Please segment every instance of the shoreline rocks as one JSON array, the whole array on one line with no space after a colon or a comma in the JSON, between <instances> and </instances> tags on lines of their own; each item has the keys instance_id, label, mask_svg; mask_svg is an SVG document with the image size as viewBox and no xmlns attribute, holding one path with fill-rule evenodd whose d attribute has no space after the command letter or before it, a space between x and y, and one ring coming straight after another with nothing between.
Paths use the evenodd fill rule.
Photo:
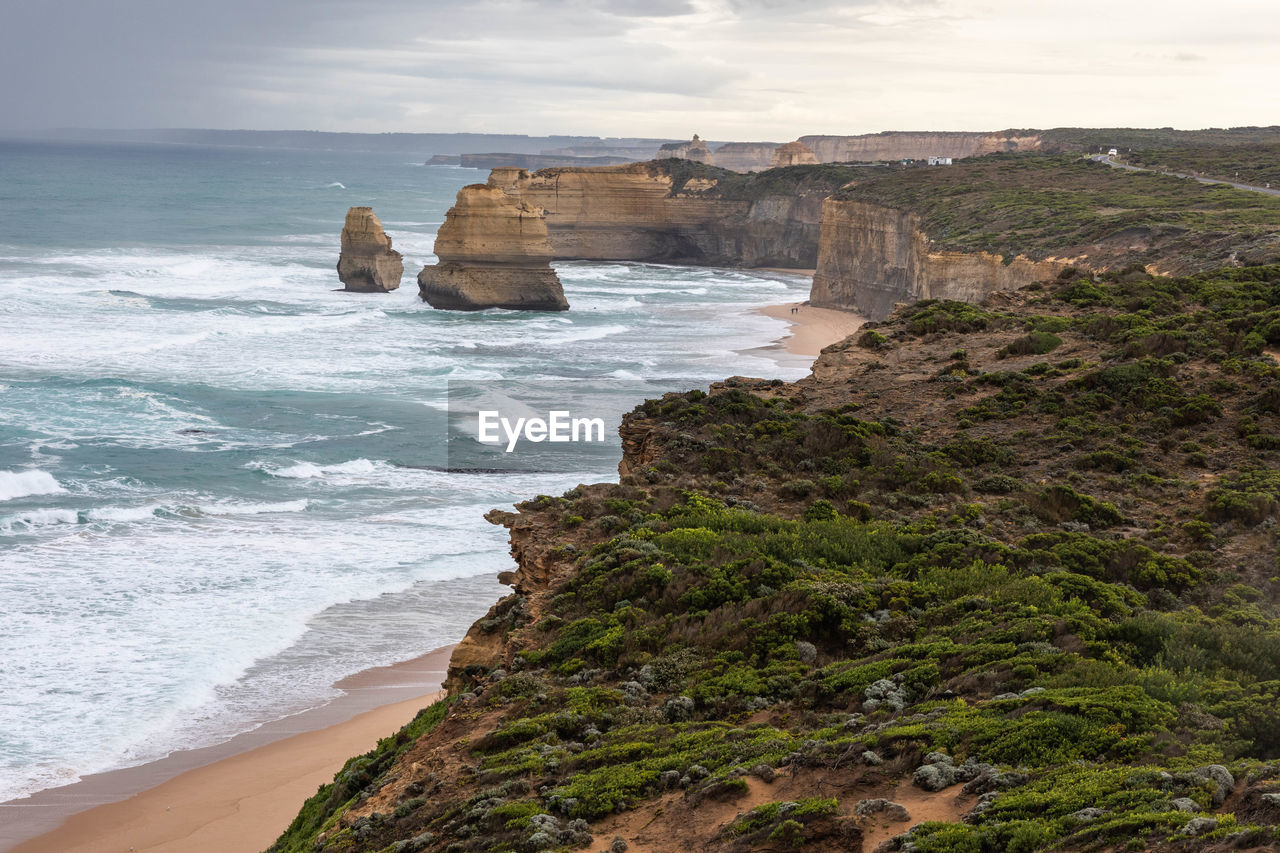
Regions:
<instances>
[{"instance_id":1,"label":"shoreline rocks","mask_svg":"<svg viewBox=\"0 0 1280 853\"><path fill-rule=\"evenodd\" d=\"M440 263L424 267L417 277L421 298L434 308L446 310L482 310L488 308L561 312L569 307L559 278L550 264L553 254L547 231L545 210L508 194L493 178L488 184L472 184L460 190L438 233L434 249Z\"/></svg>"},{"instance_id":2,"label":"shoreline rocks","mask_svg":"<svg viewBox=\"0 0 1280 853\"><path fill-rule=\"evenodd\" d=\"M341 237L341 253L337 266L338 275L347 292L388 292L399 287L403 272L403 256L393 249L391 239L385 234L382 224L370 207L357 206L349 208Z\"/></svg>"}]
</instances>

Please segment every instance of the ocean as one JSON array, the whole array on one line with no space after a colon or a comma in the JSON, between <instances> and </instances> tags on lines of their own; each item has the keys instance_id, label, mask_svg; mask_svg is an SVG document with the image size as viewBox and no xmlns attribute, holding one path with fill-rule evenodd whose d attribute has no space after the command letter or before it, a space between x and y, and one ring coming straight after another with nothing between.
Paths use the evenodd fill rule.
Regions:
<instances>
[{"instance_id":1,"label":"ocean","mask_svg":"<svg viewBox=\"0 0 1280 853\"><path fill-rule=\"evenodd\" d=\"M557 263L572 309L564 314L436 312L419 300L414 275L431 256L435 231L461 185L485 179L480 171L423 165L404 155L147 145L0 143L0 801L72 782L87 774L148 762L177 750L209 745L340 696L333 682L361 670L405 660L458 640L503 592L495 574L512 568L504 531L482 520L486 509L616 476L616 457L573 471L450 471L443 464L443 438L428 415L442 410L449 380L680 380L685 386L734 374L797 378L808 372L802 361L780 362L755 349L783 335L785 323L753 313L753 307L807 297L807 279L750 272L635 264ZM371 204L405 258L405 280L392 294L343 294L334 269L345 211L355 204Z\"/></svg>"}]
</instances>

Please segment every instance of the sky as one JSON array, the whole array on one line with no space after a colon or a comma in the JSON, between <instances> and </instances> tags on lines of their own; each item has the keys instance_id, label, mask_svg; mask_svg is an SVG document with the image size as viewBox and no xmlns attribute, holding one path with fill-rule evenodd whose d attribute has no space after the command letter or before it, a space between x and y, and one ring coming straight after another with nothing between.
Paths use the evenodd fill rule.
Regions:
<instances>
[{"instance_id":1,"label":"sky","mask_svg":"<svg viewBox=\"0 0 1280 853\"><path fill-rule=\"evenodd\" d=\"M1280 124L1280 4L1270 0L1112 0L801 0L197 0L0 0L0 129L173 127L431 132L456 131L675 137L783 141L814 133L849 134L889 130L968 130L1068 126L1206 127Z\"/></svg>"}]
</instances>

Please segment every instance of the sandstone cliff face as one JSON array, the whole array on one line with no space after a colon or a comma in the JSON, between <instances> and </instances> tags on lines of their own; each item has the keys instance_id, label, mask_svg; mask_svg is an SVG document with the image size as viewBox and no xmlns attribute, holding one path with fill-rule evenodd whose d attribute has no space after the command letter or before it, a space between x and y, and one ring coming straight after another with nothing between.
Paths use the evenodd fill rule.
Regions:
<instances>
[{"instance_id":1,"label":"sandstone cliff face","mask_svg":"<svg viewBox=\"0 0 1280 853\"><path fill-rule=\"evenodd\" d=\"M1001 255L935 250L922 229L918 215L868 203L827 199L823 205L819 256L810 299L815 306L857 311L873 321L889 317L895 303L931 298L976 302L995 291L1017 289L1038 280L1052 279L1071 262L1053 259L1034 261L1020 256L1005 264Z\"/></svg>"},{"instance_id":2,"label":"sandstone cliff face","mask_svg":"<svg viewBox=\"0 0 1280 853\"><path fill-rule=\"evenodd\" d=\"M350 207L341 236L341 252L337 267L338 276L347 291L360 292L387 292L398 288L403 274L402 255L392 249L392 241L385 233L381 223L370 207Z\"/></svg>"},{"instance_id":3,"label":"sandstone cliff face","mask_svg":"<svg viewBox=\"0 0 1280 853\"><path fill-rule=\"evenodd\" d=\"M855 136L804 136L798 141L814 152L819 162L885 161L905 159L924 159L931 156L962 158L1000 152L1031 151L1039 150L1041 146L1041 134L942 132L885 132Z\"/></svg>"},{"instance_id":4,"label":"sandstone cliff face","mask_svg":"<svg viewBox=\"0 0 1280 853\"><path fill-rule=\"evenodd\" d=\"M547 225L543 209L509 195L498 186L474 184L459 190L454 208L450 209L436 239L435 251L440 263L425 267L418 277L421 298L436 308L452 310L477 310L496 307L517 310L560 311L569 308L560 280L550 265L552 253L547 237Z\"/></svg>"},{"instance_id":5,"label":"sandstone cliff face","mask_svg":"<svg viewBox=\"0 0 1280 853\"><path fill-rule=\"evenodd\" d=\"M775 160L775 153L779 146L773 143L727 143L714 150L715 165L736 172L744 172L762 171L772 167Z\"/></svg>"},{"instance_id":6,"label":"sandstone cliff face","mask_svg":"<svg viewBox=\"0 0 1280 853\"><path fill-rule=\"evenodd\" d=\"M816 165L819 161L814 152L801 142L795 141L779 146L769 167L774 168L802 165Z\"/></svg>"},{"instance_id":7,"label":"sandstone cliff face","mask_svg":"<svg viewBox=\"0 0 1280 853\"><path fill-rule=\"evenodd\" d=\"M767 194L753 200L720 198L715 179L689 179L676 193L670 174L647 163L616 167L551 169L531 174L515 169L495 169L489 181L512 195L546 211L549 240L556 259L623 260L733 266L777 266L809 269L816 264L821 205L826 191Z\"/></svg>"}]
</instances>

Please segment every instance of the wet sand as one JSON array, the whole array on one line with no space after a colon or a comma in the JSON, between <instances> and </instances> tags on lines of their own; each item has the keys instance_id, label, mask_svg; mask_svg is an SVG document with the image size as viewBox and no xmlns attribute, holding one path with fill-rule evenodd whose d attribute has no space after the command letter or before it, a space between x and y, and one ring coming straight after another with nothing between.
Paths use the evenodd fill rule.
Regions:
<instances>
[{"instance_id":1,"label":"wet sand","mask_svg":"<svg viewBox=\"0 0 1280 853\"><path fill-rule=\"evenodd\" d=\"M258 853L271 845L288 826L306 798L330 780L349 758L363 753L412 720L419 710L438 700L452 647L446 647L401 664L364 671L335 684L345 695L321 707L268 724L213 747L176 753L153 763L86 777L76 784L43 791L31 797L0 804L0 849L18 853L144 853Z\"/></svg>"},{"instance_id":2,"label":"wet sand","mask_svg":"<svg viewBox=\"0 0 1280 853\"><path fill-rule=\"evenodd\" d=\"M779 305L767 306L756 310L767 316L788 321L792 324L789 335L778 342L789 354L816 357L824 347L842 340L855 332L866 322L866 318L851 312L814 307L803 303L786 303ZM793 308L797 309L796 313L792 313Z\"/></svg>"}]
</instances>

